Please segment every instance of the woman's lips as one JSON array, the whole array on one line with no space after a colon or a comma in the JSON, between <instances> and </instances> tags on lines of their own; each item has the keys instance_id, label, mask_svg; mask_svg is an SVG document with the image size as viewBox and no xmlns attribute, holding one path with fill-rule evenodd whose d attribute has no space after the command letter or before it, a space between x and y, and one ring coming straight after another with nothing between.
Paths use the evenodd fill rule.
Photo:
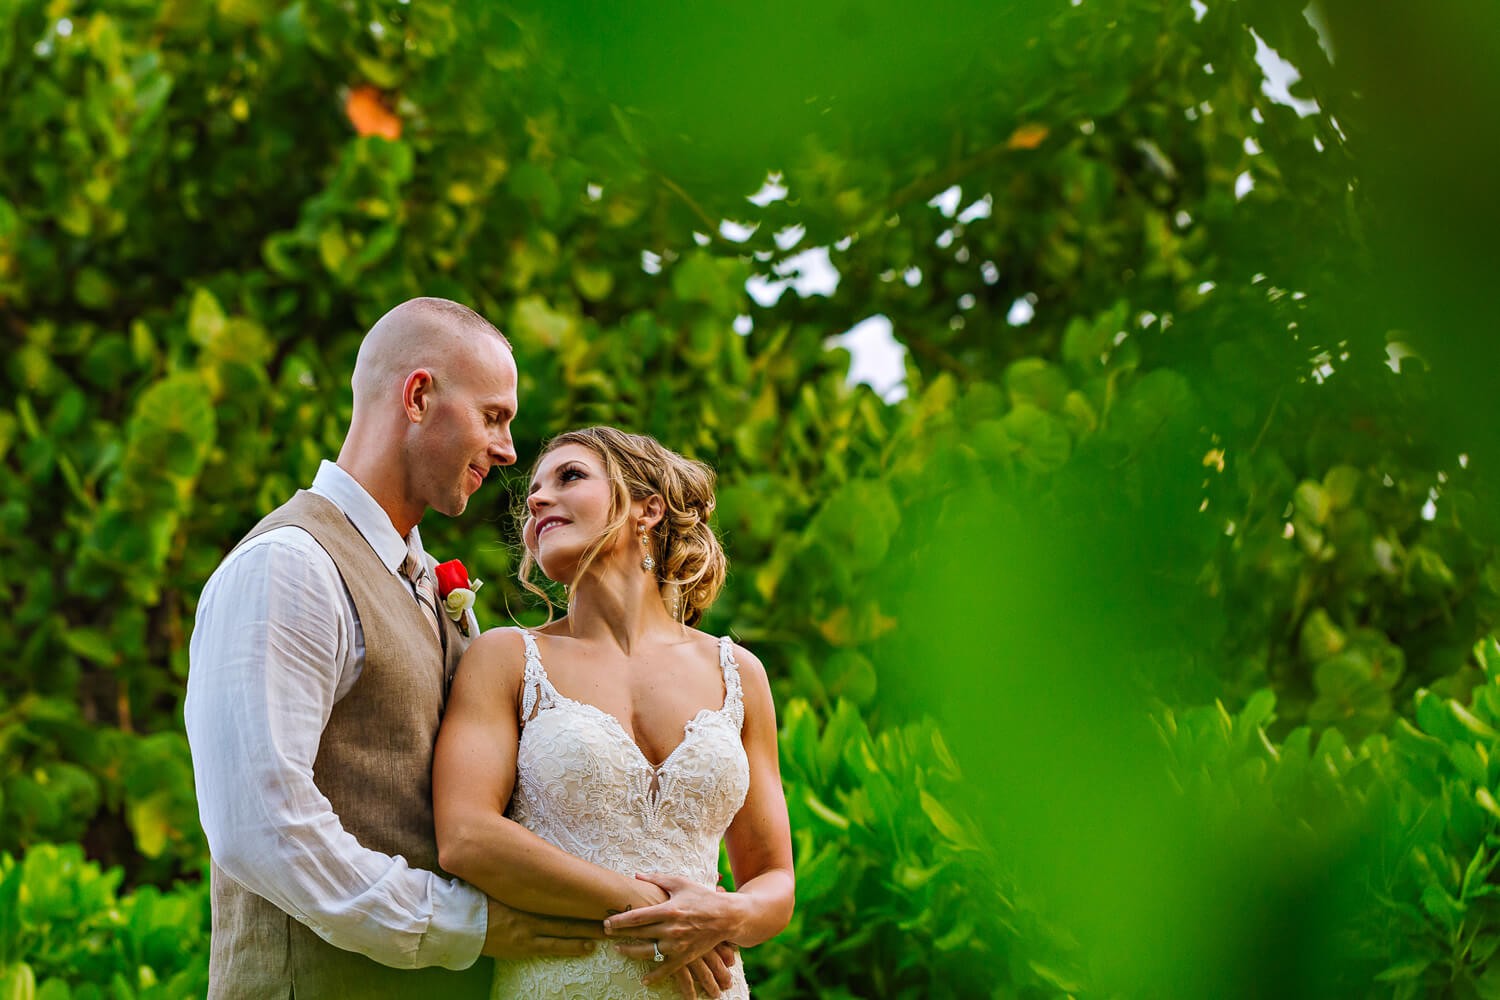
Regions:
<instances>
[{"instance_id":1,"label":"woman's lips","mask_svg":"<svg viewBox=\"0 0 1500 1000\"><path fill-rule=\"evenodd\" d=\"M545 518L539 522L537 528L537 536L539 540L547 530L565 525L569 522L559 517L554 517Z\"/></svg>"}]
</instances>

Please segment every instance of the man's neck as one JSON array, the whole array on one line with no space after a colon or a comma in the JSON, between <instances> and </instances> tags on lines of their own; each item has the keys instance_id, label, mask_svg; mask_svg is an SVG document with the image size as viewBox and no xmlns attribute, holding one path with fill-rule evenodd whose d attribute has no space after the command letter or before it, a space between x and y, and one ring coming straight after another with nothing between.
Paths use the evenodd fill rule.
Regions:
<instances>
[{"instance_id":1,"label":"man's neck","mask_svg":"<svg viewBox=\"0 0 1500 1000\"><path fill-rule=\"evenodd\" d=\"M361 486L389 517L393 527L402 538L408 537L412 528L419 523L426 508L419 504L414 504L405 498L404 479L398 474L402 464L392 456L381 456L377 458L366 458L364 453L350 448L346 442L335 463Z\"/></svg>"}]
</instances>

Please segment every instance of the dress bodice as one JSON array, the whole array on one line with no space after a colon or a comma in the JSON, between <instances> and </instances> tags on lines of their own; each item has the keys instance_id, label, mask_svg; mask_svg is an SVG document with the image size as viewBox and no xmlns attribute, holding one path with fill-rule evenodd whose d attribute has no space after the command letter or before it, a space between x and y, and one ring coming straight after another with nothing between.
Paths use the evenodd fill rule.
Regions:
<instances>
[{"instance_id":1,"label":"dress bodice","mask_svg":"<svg viewBox=\"0 0 1500 1000\"><path fill-rule=\"evenodd\" d=\"M616 717L592 705L561 695L548 678L532 634L523 631L526 655L520 716L522 728L517 755L517 778L507 816L570 853L622 874L667 873L690 878L709 887L717 883L719 844L749 791L749 766L741 736L744 718L743 693L730 639L718 642L725 694L721 707L704 707L685 725L682 740L660 765L652 764ZM535 996L633 998L677 996L670 983L649 990L638 983L644 969L606 947L583 959L542 959L498 963L494 997ZM726 996L748 996L736 962L736 989Z\"/></svg>"}]
</instances>

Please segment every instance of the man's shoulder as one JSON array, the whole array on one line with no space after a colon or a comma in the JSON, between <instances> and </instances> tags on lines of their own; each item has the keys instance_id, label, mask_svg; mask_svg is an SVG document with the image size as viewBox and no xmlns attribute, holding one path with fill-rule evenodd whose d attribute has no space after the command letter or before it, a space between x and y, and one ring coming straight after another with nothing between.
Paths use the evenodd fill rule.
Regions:
<instances>
[{"instance_id":1,"label":"man's shoulder","mask_svg":"<svg viewBox=\"0 0 1500 1000\"><path fill-rule=\"evenodd\" d=\"M282 575L288 567L305 567L304 571L324 575L337 571L332 558L314 536L302 527L284 523L247 537L224 557L210 579L222 580L250 573L270 572L273 577Z\"/></svg>"}]
</instances>

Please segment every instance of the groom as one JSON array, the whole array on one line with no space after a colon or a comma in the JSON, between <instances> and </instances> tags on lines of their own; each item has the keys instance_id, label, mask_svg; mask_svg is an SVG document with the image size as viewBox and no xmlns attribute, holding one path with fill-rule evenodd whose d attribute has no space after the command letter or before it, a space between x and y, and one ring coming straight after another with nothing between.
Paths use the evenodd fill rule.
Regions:
<instances>
[{"instance_id":1,"label":"groom","mask_svg":"<svg viewBox=\"0 0 1500 1000\"><path fill-rule=\"evenodd\" d=\"M517 406L517 370L507 341L492 325L464 305L421 297L392 308L364 337L353 372L353 416L336 463L323 462L312 484L262 521L225 559L204 587L192 637L185 713L202 823L212 850L210 998L487 997L491 957L585 954L601 934L599 923L545 918L510 909L438 871L430 790L432 752L451 674L469 639L432 601L431 568L416 525L428 508L458 516L492 468L516 461L509 427Z\"/></svg>"}]
</instances>

